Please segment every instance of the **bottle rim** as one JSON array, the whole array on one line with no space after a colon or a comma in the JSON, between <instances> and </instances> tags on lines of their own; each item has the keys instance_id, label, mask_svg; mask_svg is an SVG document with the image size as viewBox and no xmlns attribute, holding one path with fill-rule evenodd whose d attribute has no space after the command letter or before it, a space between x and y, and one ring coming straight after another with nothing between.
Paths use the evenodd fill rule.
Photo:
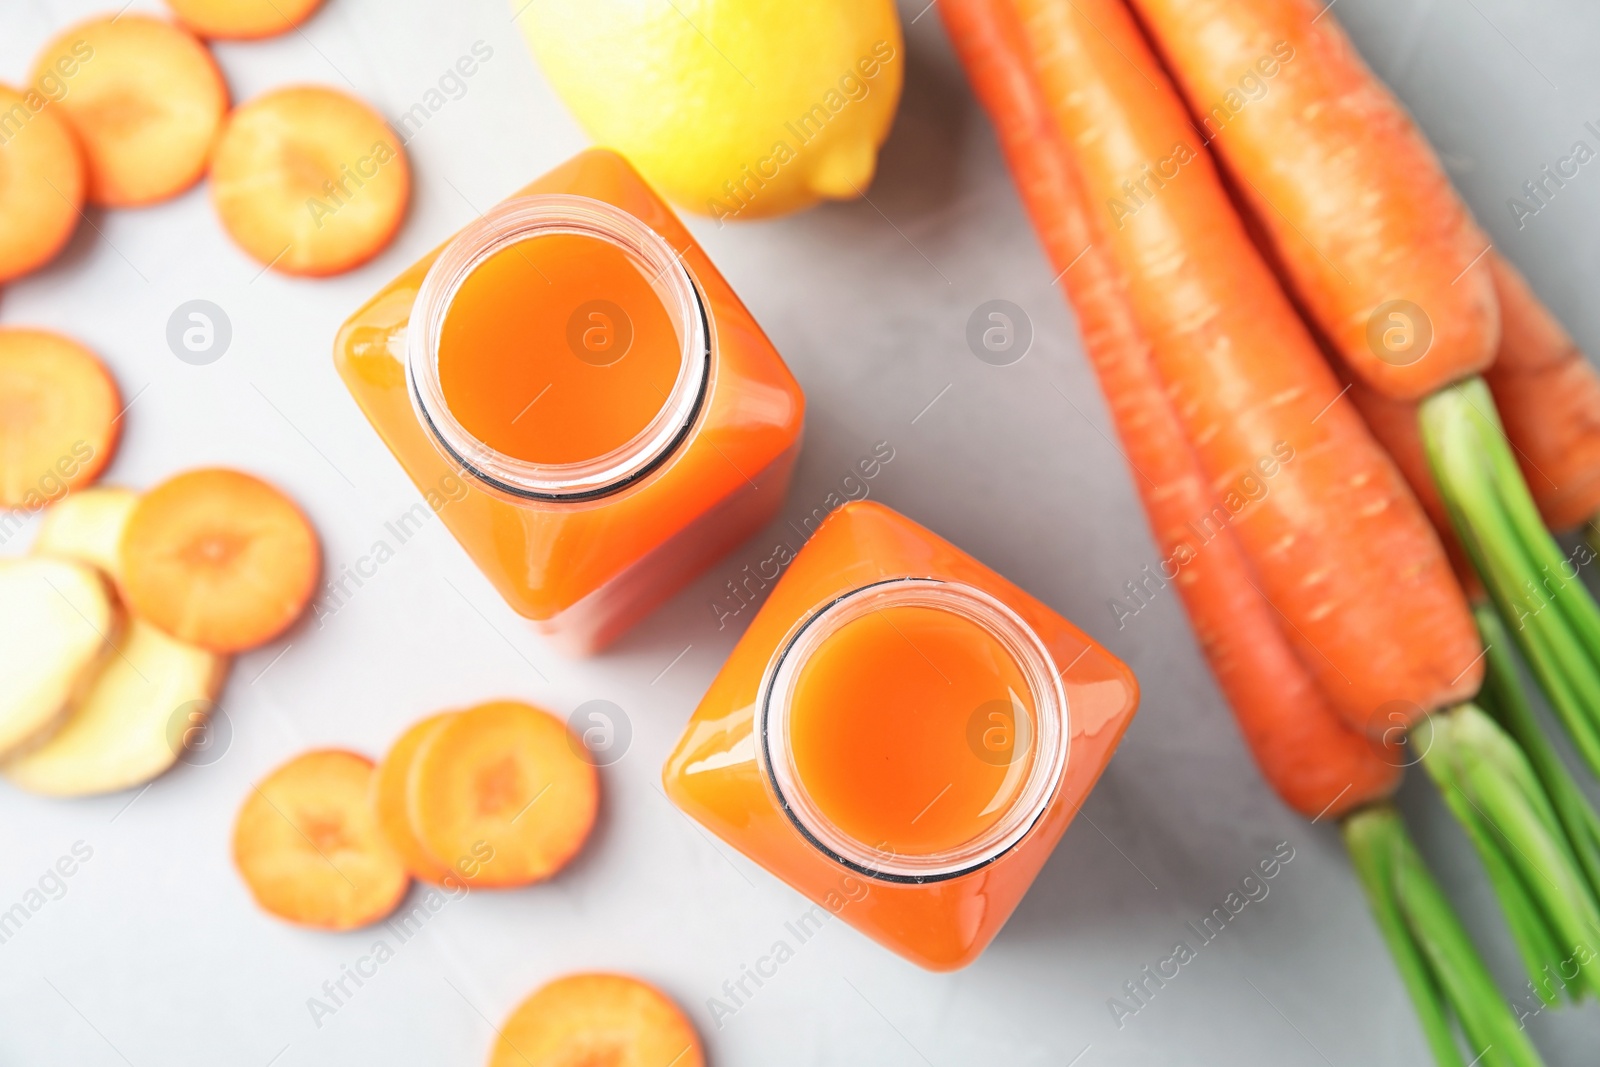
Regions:
<instances>
[{"instance_id":1,"label":"bottle rim","mask_svg":"<svg viewBox=\"0 0 1600 1067\"><path fill-rule=\"evenodd\" d=\"M442 251L424 277L416 295L406 339L406 377L413 410L435 444L453 464L500 494L521 500L580 501L610 495L645 477L666 462L689 434L704 405L711 378L711 330L704 300L680 253L640 219L608 202L571 194L542 194L505 200L458 233ZM441 386L438 365L439 341L449 308L465 279L490 257L518 242L556 233L600 238L624 251L647 278L669 315L680 343L680 370L662 408L632 439L600 456L568 464L533 463L496 450L470 433L450 411Z\"/></svg>"},{"instance_id":2,"label":"bottle rim","mask_svg":"<svg viewBox=\"0 0 1600 1067\"><path fill-rule=\"evenodd\" d=\"M880 581L853 589L817 609L792 629L764 672L757 699L757 757L765 780L788 820L809 843L834 861L859 874L883 882L921 884L964 876L1000 859L1024 839L1050 807L1064 778L1070 748L1069 712L1064 688L1053 658L1041 638L1015 611L988 593L971 585L931 578L906 577ZM843 831L822 812L803 786L788 738L791 704L799 671L822 644L847 624L889 606L922 606L948 611L978 625L1002 644L1024 673L1035 708L1026 780L998 819L970 841L939 852L909 855L862 842Z\"/></svg>"}]
</instances>

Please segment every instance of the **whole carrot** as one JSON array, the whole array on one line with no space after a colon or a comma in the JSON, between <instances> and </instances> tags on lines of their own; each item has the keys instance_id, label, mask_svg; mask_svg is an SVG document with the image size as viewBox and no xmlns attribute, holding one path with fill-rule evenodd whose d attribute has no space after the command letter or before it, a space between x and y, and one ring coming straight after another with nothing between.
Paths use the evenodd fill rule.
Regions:
<instances>
[{"instance_id":1,"label":"whole carrot","mask_svg":"<svg viewBox=\"0 0 1600 1067\"><path fill-rule=\"evenodd\" d=\"M1288 455L1264 496L1238 511L1231 523L1260 591L1283 619L1283 629L1333 705L1353 727L1368 728L1378 708L1410 705L1415 715L1468 698L1481 682L1480 645L1464 598L1426 518L1399 474L1348 402L1305 326L1252 243L1170 83L1121 0L1020 0L1017 6L1044 99L1082 180L1093 236L1122 280L1175 408L1216 496L1224 497L1266 457ZM1228 516L1215 514L1200 525L1208 532Z\"/></svg>"},{"instance_id":2,"label":"whole carrot","mask_svg":"<svg viewBox=\"0 0 1600 1067\"><path fill-rule=\"evenodd\" d=\"M1195 121L1222 160L1303 305L1357 378L1393 399L1415 399L1427 461L1456 533L1548 698L1592 770L1600 775L1600 607L1578 579L1574 561L1546 528L1581 520L1592 493L1588 429L1600 385L1578 359L1558 327L1510 272L1501 269L1405 111L1358 57L1321 0L1128 0L1138 11L1183 89ZM1501 421L1487 383L1475 374L1497 348L1511 369L1500 377L1516 426ZM1501 299L1510 323L1510 347L1501 345ZM1353 315L1380 297L1360 332Z\"/></svg>"},{"instance_id":3,"label":"whole carrot","mask_svg":"<svg viewBox=\"0 0 1600 1067\"><path fill-rule=\"evenodd\" d=\"M1503 329L1498 357L1484 374L1528 485L1547 524L1557 532L1585 523L1600 514L1600 376L1553 314L1541 303L1519 271L1496 251L1487 256L1501 308Z\"/></svg>"},{"instance_id":4,"label":"whole carrot","mask_svg":"<svg viewBox=\"0 0 1600 1067\"><path fill-rule=\"evenodd\" d=\"M1489 269L1482 257L1489 245L1409 115L1366 66L1321 0L1131 0L1186 97L1202 135L1221 156L1268 234L1300 300L1357 376L1388 396L1415 399L1483 370L1495 358L1500 317Z\"/></svg>"},{"instance_id":5,"label":"whole carrot","mask_svg":"<svg viewBox=\"0 0 1600 1067\"><path fill-rule=\"evenodd\" d=\"M1398 816L1381 798L1391 790L1399 772L1382 759L1376 745L1341 723L1320 697L1254 585L1230 532L1225 529L1197 553L1189 546L1185 509L1208 504L1213 495L1156 369L1136 311L1108 256L1088 243L1093 234L1073 163L1045 106L1030 68L1024 33L1006 0L946 0L940 10L975 89L992 118L1029 213L1079 313L1081 330L1128 454L1159 541L1181 569L1173 576L1262 771L1287 802L1314 819L1331 810L1340 814L1350 852L1398 969L1412 997L1424 1035L1440 1067L1464 1065L1457 1043L1456 1025L1475 1048L1494 1048L1493 1063L1517 1067L1537 1067L1540 1059L1511 1016L1464 930L1414 849Z\"/></svg>"},{"instance_id":6,"label":"whole carrot","mask_svg":"<svg viewBox=\"0 0 1600 1067\"><path fill-rule=\"evenodd\" d=\"M1229 528L1199 547L1192 523L1210 514L1217 503L1162 385L1132 309L1102 249L1090 245L1091 231L1075 174L1031 76L1015 21L995 17L987 0L945 0L940 9L972 84L998 131L1000 143L1035 228L1077 313L1085 348L1095 368L1162 555L1178 567L1173 579L1201 646L1264 777L1286 803L1308 817L1336 816L1389 795L1398 784L1401 769L1380 744L1346 725L1328 703L1284 636L1278 615L1255 588L1246 562Z\"/></svg>"}]
</instances>

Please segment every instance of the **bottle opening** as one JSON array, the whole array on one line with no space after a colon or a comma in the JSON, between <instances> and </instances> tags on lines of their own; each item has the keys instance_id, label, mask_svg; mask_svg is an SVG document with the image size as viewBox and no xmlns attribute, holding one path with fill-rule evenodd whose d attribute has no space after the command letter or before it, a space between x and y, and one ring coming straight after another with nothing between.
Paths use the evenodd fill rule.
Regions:
<instances>
[{"instance_id":1,"label":"bottle opening","mask_svg":"<svg viewBox=\"0 0 1600 1067\"><path fill-rule=\"evenodd\" d=\"M760 702L761 761L768 780L790 819L811 842L840 863L880 880L922 882L962 875L995 860L1020 841L1048 807L1065 770L1068 738L1064 692L1048 649L1022 619L995 598L973 587L928 579L898 579L859 588L818 611L796 629L765 675Z\"/></svg>"},{"instance_id":2,"label":"bottle opening","mask_svg":"<svg viewBox=\"0 0 1600 1067\"><path fill-rule=\"evenodd\" d=\"M438 257L419 288L407 341L407 370L414 407L443 452L492 488L516 498L582 500L615 492L659 467L686 437L700 409L710 377L709 326L701 297L676 251L644 223L610 204L579 196L547 195L508 200L463 230Z\"/></svg>"}]
</instances>

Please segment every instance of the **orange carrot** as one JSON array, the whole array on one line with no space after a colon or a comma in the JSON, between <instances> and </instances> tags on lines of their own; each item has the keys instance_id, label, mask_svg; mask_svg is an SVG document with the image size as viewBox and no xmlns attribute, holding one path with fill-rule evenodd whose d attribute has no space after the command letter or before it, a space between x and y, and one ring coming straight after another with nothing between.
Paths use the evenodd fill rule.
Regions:
<instances>
[{"instance_id":1,"label":"orange carrot","mask_svg":"<svg viewBox=\"0 0 1600 1067\"><path fill-rule=\"evenodd\" d=\"M1493 283L1483 255L1489 244L1450 184L1437 158L1402 106L1366 66L1322 0L1131 0L1185 95L1203 137L1220 154L1269 235L1298 296L1356 376L1387 396L1417 399L1486 368L1495 356L1500 327Z\"/></svg>"},{"instance_id":2,"label":"orange carrot","mask_svg":"<svg viewBox=\"0 0 1600 1067\"><path fill-rule=\"evenodd\" d=\"M1268 267L1257 253L1168 81L1121 0L1022 0L1017 4L1041 90L1083 184L1094 246L1105 250L1151 346L1153 361L1217 498L1228 504L1197 522L1205 534L1226 523L1236 534L1263 596L1283 616L1283 629L1331 702L1352 726L1365 729L1377 710L1400 702L1420 713L1468 698L1479 686L1481 647L1472 619L1437 538L1403 480L1349 404L1336 403L1341 387ZM1240 500L1239 485L1262 490L1255 502ZM1279 460L1268 487L1260 477Z\"/></svg>"},{"instance_id":3,"label":"orange carrot","mask_svg":"<svg viewBox=\"0 0 1600 1067\"><path fill-rule=\"evenodd\" d=\"M370 801L377 824L392 850L414 877L438 885L453 885L454 867L436 860L423 846L412 829L409 818L407 790L410 772L419 748L450 719L454 712L443 712L423 719L413 724L397 738L379 763L372 777Z\"/></svg>"},{"instance_id":4,"label":"orange carrot","mask_svg":"<svg viewBox=\"0 0 1600 1067\"><path fill-rule=\"evenodd\" d=\"M95 480L111 458L119 437L122 405L116 383L100 360L77 342L51 332L24 328L0 327L0 506L36 510Z\"/></svg>"},{"instance_id":5,"label":"orange carrot","mask_svg":"<svg viewBox=\"0 0 1600 1067\"><path fill-rule=\"evenodd\" d=\"M1433 479L1421 434L1417 402L1387 397L1361 382L1351 380L1349 396L1375 438L1391 456L1429 518L1444 547L1457 578L1470 601L1476 602L1485 598L1486 594L1471 561L1454 530L1446 505Z\"/></svg>"},{"instance_id":6,"label":"orange carrot","mask_svg":"<svg viewBox=\"0 0 1600 1067\"><path fill-rule=\"evenodd\" d=\"M312 598L320 568L320 551L315 532L301 510L279 490L248 474L226 469L201 469L178 474L145 494L134 508L120 543L121 590L133 611L179 639L218 652L240 652L272 640L299 618Z\"/></svg>"},{"instance_id":7,"label":"orange carrot","mask_svg":"<svg viewBox=\"0 0 1600 1067\"><path fill-rule=\"evenodd\" d=\"M1306 815L1341 814L1391 793L1401 774L1376 744L1343 722L1324 697L1280 629L1280 618L1255 588L1231 528L1196 549L1191 521L1209 514L1216 500L1154 367L1132 306L1103 247L1094 246L1080 183L1030 72L1019 25L994 0L943 0L940 11L972 83L999 134L1001 146L1036 229L1077 313L1085 347L1096 369L1162 553L1178 569L1174 579L1202 647L1263 774L1288 805Z\"/></svg>"},{"instance_id":8,"label":"orange carrot","mask_svg":"<svg viewBox=\"0 0 1600 1067\"><path fill-rule=\"evenodd\" d=\"M621 1067L704 1067L704 1055L696 1031L677 1005L657 988L630 976L606 973L579 973L555 979L526 998L501 1025L488 1062L490 1067L554 1067L587 1065Z\"/></svg>"},{"instance_id":9,"label":"orange carrot","mask_svg":"<svg viewBox=\"0 0 1600 1067\"><path fill-rule=\"evenodd\" d=\"M519 886L548 878L572 859L587 838L596 817L599 785L597 772L560 718L517 701L491 701L454 714L422 740L412 758L407 781L408 823L418 843L443 868L455 867L464 881L475 887Z\"/></svg>"},{"instance_id":10,"label":"orange carrot","mask_svg":"<svg viewBox=\"0 0 1600 1067\"><path fill-rule=\"evenodd\" d=\"M248 793L234 821L232 848L235 866L258 904L269 913L291 922L331 930L347 930L375 923L395 909L410 883L410 876L383 837L367 800L374 765L366 757L343 750L325 749L305 752L275 769Z\"/></svg>"},{"instance_id":11,"label":"orange carrot","mask_svg":"<svg viewBox=\"0 0 1600 1067\"><path fill-rule=\"evenodd\" d=\"M85 196L86 174L82 153L71 129L35 89L22 93L0 84L0 282L8 282L38 268L54 258L76 230Z\"/></svg>"},{"instance_id":12,"label":"orange carrot","mask_svg":"<svg viewBox=\"0 0 1600 1067\"><path fill-rule=\"evenodd\" d=\"M382 117L364 103L340 91L320 86L294 86L271 91L240 106L230 115L213 150L210 167L212 199L225 230L244 251L275 270L291 275L326 276L353 269L379 253L393 238L405 214L411 187L409 164L403 148Z\"/></svg>"},{"instance_id":13,"label":"orange carrot","mask_svg":"<svg viewBox=\"0 0 1600 1067\"><path fill-rule=\"evenodd\" d=\"M1495 251L1487 256L1501 307L1503 329L1498 358L1485 375L1529 487L1546 522L1557 532L1580 524L1600 513L1600 376L1553 314L1543 305L1517 269Z\"/></svg>"},{"instance_id":14,"label":"orange carrot","mask_svg":"<svg viewBox=\"0 0 1600 1067\"><path fill-rule=\"evenodd\" d=\"M38 86L60 85L60 94L49 103L73 127L85 152L89 201L103 207L137 207L165 200L192 186L205 171L207 155L228 107L227 87L209 49L186 30L163 19L126 11L87 20L63 31L43 48L35 61L31 81Z\"/></svg>"},{"instance_id":15,"label":"orange carrot","mask_svg":"<svg viewBox=\"0 0 1600 1067\"><path fill-rule=\"evenodd\" d=\"M256 40L288 32L309 18L320 7L321 0L167 0L167 4L179 20L197 35L212 39Z\"/></svg>"}]
</instances>

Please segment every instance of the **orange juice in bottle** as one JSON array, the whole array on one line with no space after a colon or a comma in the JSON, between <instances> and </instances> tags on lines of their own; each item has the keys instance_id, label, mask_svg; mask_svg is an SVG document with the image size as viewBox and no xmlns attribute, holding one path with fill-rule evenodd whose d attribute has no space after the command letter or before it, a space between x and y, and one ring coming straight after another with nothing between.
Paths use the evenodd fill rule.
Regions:
<instances>
[{"instance_id":1,"label":"orange juice in bottle","mask_svg":"<svg viewBox=\"0 0 1600 1067\"><path fill-rule=\"evenodd\" d=\"M836 511L797 554L698 708L663 771L667 794L688 814L826 909L918 965L937 970L955 969L974 960L1010 916L1108 761L1137 707L1137 683L1125 666L1059 615L963 552L882 505L858 501Z\"/></svg>"},{"instance_id":2,"label":"orange juice in bottle","mask_svg":"<svg viewBox=\"0 0 1600 1067\"><path fill-rule=\"evenodd\" d=\"M402 274L347 321L335 342L335 364L366 416L454 535L511 606L570 652L596 651L771 519L781 504L800 442L804 402L799 387L759 327L675 215L615 152L585 151L496 207Z\"/></svg>"}]
</instances>

